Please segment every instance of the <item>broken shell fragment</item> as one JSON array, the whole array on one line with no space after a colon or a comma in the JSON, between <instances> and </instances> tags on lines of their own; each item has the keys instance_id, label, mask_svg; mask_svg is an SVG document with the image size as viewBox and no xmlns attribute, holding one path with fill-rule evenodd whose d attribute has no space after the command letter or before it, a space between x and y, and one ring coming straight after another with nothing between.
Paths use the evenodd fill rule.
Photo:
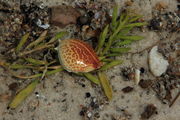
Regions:
<instances>
[{"instance_id":1,"label":"broken shell fragment","mask_svg":"<svg viewBox=\"0 0 180 120\"><path fill-rule=\"evenodd\" d=\"M70 72L76 72L74 73L81 72L88 72L92 71L101 67L101 63L92 47L86 43L80 40L72 39L68 39L66 40L62 40L59 45L58 50L59 59L61 64L64 68L65 69Z\"/></svg>"},{"instance_id":2,"label":"broken shell fragment","mask_svg":"<svg viewBox=\"0 0 180 120\"><path fill-rule=\"evenodd\" d=\"M154 76L161 76L165 71L166 73L167 68L169 64L168 61L163 58L162 53L161 55L158 51L158 47L156 46L154 46L151 50L149 54L149 63L150 69Z\"/></svg>"},{"instance_id":3,"label":"broken shell fragment","mask_svg":"<svg viewBox=\"0 0 180 120\"><path fill-rule=\"evenodd\" d=\"M140 80L140 71L141 70L137 69L135 71L135 81L136 85L138 85Z\"/></svg>"}]
</instances>

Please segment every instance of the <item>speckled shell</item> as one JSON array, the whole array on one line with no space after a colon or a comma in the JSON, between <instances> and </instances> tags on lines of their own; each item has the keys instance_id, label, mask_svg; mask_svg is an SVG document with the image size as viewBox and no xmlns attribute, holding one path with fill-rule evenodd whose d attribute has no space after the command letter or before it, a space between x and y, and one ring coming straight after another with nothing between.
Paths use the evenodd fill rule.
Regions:
<instances>
[{"instance_id":1,"label":"speckled shell","mask_svg":"<svg viewBox=\"0 0 180 120\"><path fill-rule=\"evenodd\" d=\"M68 40L64 40L60 41L58 52L59 54L59 59L61 64L64 68L65 69L70 72L76 72L74 73L81 72L89 72L99 68L101 65L101 63L97 56L95 52L91 47L91 46L84 42L80 40L72 39L66 39Z\"/></svg>"}]
</instances>

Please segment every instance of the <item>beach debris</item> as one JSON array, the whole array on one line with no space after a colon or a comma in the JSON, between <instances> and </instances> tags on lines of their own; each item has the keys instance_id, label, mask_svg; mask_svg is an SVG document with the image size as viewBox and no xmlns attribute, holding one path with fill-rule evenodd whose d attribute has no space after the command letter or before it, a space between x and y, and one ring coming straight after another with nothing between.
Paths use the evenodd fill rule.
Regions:
<instances>
[{"instance_id":1,"label":"beach debris","mask_svg":"<svg viewBox=\"0 0 180 120\"><path fill-rule=\"evenodd\" d=\"M125 80L129 81L127 80L134 80L135 78L135 71L133 67L126 67L122 69L122 75L125 79Z\"/></svg>"},{"instance_id":2,"label":"beach debris","mask_svg":"<svg viewBox=\"0 0 180 120\"><path fill-rule=\"evenodd\" d=\"M90 17L89 17L86 15L82 16L81 16L77 18L77 24L81 26L83 25L87 25L90 24L91 20Z\"/></svg>"},{"instance_id":3,"label":"beach debris","mask_svg":"<svg viewBox=\"0 0 180 120\"><path fill-rule=\"evenodd\" d=\"M144 119L148 119L153 115L157 113L157 109L155 105L151 104L148 104L145 108L143 113L141 114L141 118Z\"/></svg>"},{"instance_id":4,"label":"beach debris","mask_svg":"<svg viewBox=\"0 0 180 120\"><path fill-rule=\"evenodd\" d=\"M42 24L42 22L39 18L36 23L38 27L39 25L40 28L47 29L51 26L48 24Z\"/></svg>"},{"instance_id":5,"label":"beach debris","mask_svg":"<svg viewBox=\"0 0 180 120\"><path fill-rule=\"evenodd\" d=\"M76 24L77 20L77 19L81 14L78 10L70 6L62 5L58 6L55 6L51 8L51 22L52 24L60 27L64 27L70 24Z\"/></svg>"},{"instance_id":6,"label":"beach debris","mask_svg":"<svg viewBox=\"0 0 180 120\"><path fill-rule=\"evenodd\" d=\"M149 54L149 63L150 69L153 75L156 76L161 76L165 71L166 73L167 68L169 64L168 61L163 58L162 53L161 55L158 51L158 46L154 46L151 50Z\"/></svg>"},{"instance_id":7,"label":"beach debris","mask_svg":"<svg viewBox=\"0 0 180 120\"><path fill-rule=\"evenodd\" d=\"M6 102L10 100L11 96L9 93L3 93L1 94L0 95L0 102Z\"/></svg>"},{"instance_id":8,"label":"beach debris","mask_svg":"<svg viewBox=\"0 0 180 120\"><path fill-rule=\"evenodd\" d=\"M155 8L157 10L161 11L167 8L168 8L168 4L163 1L156 3Z\"/></svg>"},{"instance_id":9,"label":"beach debris","mask_svg":"<svg viewBox=\"0 0 180 120\"><path fill-rule=\"evenodd\" d=\"M125 93L128 93L133 91L135 89L133 87L129 86L126 87L121 90Z\"/></svg>"},{"instance_id":10,"label":"beach debris","mask_svg":"<svg viewBox=\"0 0 180 120\"><path fill-rule=\"evenodd\" d=\"M150 21L149 27L151 30L160 31L169 31L174 32L179 31L180 23L180 19L179 12L171 12L163 11L165 12L160 12L154 13L153 17Z\"/></svg>"},{"instance_id":11,"label":"beach debris","mask_svg":"<svg viewBox=\"0 0 180 120\"><path fill-rule=\"evenodd\" d=\"M152 84L152 80L148 79L148 80L141 79L139 83L139 86L144 89L146 88L150 88Z\"/></svg>"},{"instance_id":12,"label":"beach debris","mask_svg":"<svg viewBox=\"0 0 180 120\"><path fill-rule=\"evenodd\" d=\"M137 86L140 80L140 70L139 69L135 69L135 82Z\"/></svg>"}]
</instances>

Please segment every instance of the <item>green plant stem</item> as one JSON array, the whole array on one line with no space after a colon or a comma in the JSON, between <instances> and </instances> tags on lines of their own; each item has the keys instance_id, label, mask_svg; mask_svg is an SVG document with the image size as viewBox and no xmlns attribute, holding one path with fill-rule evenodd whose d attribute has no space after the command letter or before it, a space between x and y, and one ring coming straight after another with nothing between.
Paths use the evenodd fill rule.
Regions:
<instances>
[{"instance_id":1,"label":"green plant stem","mask_svg":"<svg viewBox=\"0 0 180 120\"><path fill-rule=\"evenodd\" d=\"M50 44L61 38L65 35L69 33L67 32L63 32L65 31L57 33L53 38L52 37L48 43L49 44Z\"/></svg>"},{"instance_id":2,"label":"green plant stem","mask_svg":"<svg viewBox=\"0 0 180 120\"><path fill-rule=\"evenodd\" d=\"M16 108L30 95L35 89L38 84L39 80L34 80L34 81L30 83L27 87L21 90L13 99L10 103L9 106L11 109L15 109Z\"/></svg>"},{"instance_id":3,"label":"green plant stem","mask_svg":"<svg viewBox=\"0 0 180 120\"><path fill-rule=\"evenodd\" d=\"M100 36L98 43L97 50L96 49L97 53L98 55L100 52L100 50L103 46L104 45L107 34L108 33L109 25L107 25L104 29Z\"/></svg>"},{"instance_id":4,"label":"green plant stem","mask_svg":"<svg viewBox=\"0 0 180 120\"><path fill-rule=\"evenodd\" d=\"M35 59L31 58L24 58L27 62L32 63L34 65L44 65L48 63L45 61Z\"/></svg>"},{"instance_id":5,"label":"green plant stem","mask_svg":"<svg viewBox=\"0 0 180 120\"><path fill-rule=\"evenodd\" d=\"M38 47L28 51L26 51L19 53L19 55L17 56L21 57L32 53L43 49L53 47L54 45L49 44L51 45L44 44L46 45L40 46Z\"/></svg>"},{"instance_id":6,"label":"green plant stem","mask_svg":"<svg viewBox=\"0 0 180 120\"><path fill-rule=\"evenodd\" d=\"M28 49L32 47L37 45L44 40L47 34L47 31L44 31L39 37L38 39L33 42L32 42L25 48Z\"/></svg>"},{"instance_id":7,"label":"green plant stem","mask_svg":"<svg viewBox=\"0 0 180 120\"><path fill-rule=\"evenodd\" d=\"M113 92L109 82L105 73L103 72L98 72L98 76L102 87L106 96L107 96L108 100L111 100L113 96L113 94L112 96Z\"/></svg>"},{"instance_id":8,"label":"green plant stem","mask_svg":"<svg viewBox=\"0 0 180 120\"><path fill-rule=\"evenodd\" d=\"M113 60L115 61L111 61L111 62L104 65L98 70L101 71L107 70L115 66L123 63L123 61L121 60Z\"/></svg>"},{"instance_id":9,"label":"green plant stem","mask_svg":"<svg viewBox=\"0 0 180 120\"><path fill-rule=\"evenodd\" d=\"M19 54L19 50L20 51L27 40L30 34L31 33L26 33L22 38L19 43L15 50L17 54L18 52Z\"/></svg>"},{"instance_id":10,"label":"green plant stem","mask_svg":"<svg viewBox=\"0 0 180 120\"><path fill-rule=\"evenodd\" d=\"M90 73L83 73L84 76L91 81L96 84L100 84L100 80L99 82L98 78L95 77L95 76Z\"/></svg>"},{"instance_id":11,"label":"green plant stem","mask_svg":"<svg viewBox=\"0 0 180 120\"><path fill-rule=\"evenodd\" d=\"M103 51L101 55L102 56L107 53L110 48L111 47L113 42L115 39L114 40L115 37L123 27L124 25L127 21L126 18L127 20L127 16L123 22L122 23L120 19L119 24L119 25L117 29L116 29L114 33L113 31L113 33L110 37L107 44L106 45L106 46Z\"/></svg>"},{"instance_id":12,"label":"green plant stem","mask_svg":"<svg viewBox=\"0 0 180 120\"><path fill-rule=\"evenodd\" d=\"M17 75L16 73L12 72L11 72L13 76L18 77L16 78L27 79L40 77L44 74L43 73L35 74L36 75L27 76ZM50 71L48 71L47 70L46 75L51 75L55 73L60 72L64 70L63 68L58 68L58 69Z\"/></svg>"}]
</instances>

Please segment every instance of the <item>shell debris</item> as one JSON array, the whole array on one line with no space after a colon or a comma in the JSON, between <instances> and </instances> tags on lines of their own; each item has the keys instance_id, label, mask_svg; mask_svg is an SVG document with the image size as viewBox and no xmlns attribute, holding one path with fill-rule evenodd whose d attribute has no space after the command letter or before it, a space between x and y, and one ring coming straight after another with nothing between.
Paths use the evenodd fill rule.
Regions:
<instances>
[{"instance_id":1,"label":"shell debris","mask_svg":"<svg viewBox=\"0 0 180 120\"><path fill-rule=\"evenodd\" d=\"M165 71L166 73L167 68L169 64L167 60L165 60L161 53L158 52L158 46L154 46L151 50L149 54L149 66L151 71L154 76L161 76Z\"/></svg>"}]
</instances>

